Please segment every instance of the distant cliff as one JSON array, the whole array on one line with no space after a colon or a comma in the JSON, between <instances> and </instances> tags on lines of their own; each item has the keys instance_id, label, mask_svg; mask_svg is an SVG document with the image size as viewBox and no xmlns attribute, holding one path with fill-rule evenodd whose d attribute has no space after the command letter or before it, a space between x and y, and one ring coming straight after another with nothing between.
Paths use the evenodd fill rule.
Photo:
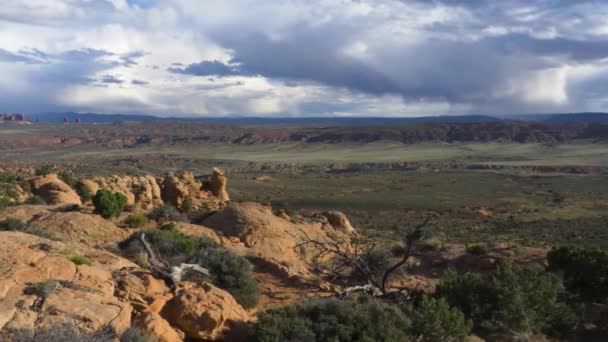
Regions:
<instances>
[{"instance_id":1,"label":"distant cliff","mask_svg":"<svg viewBox=\"0 0 608 342\"><path fill-rule=\"evenodd\" d=\"M534 143L558 143L579 140L608 141L608 123L582 124L551 124L518 122L472 123L468 124L454 123L368 127L357 126L337 127L315 127L304 125L259 125L255 126L235 125L216 125L197 123L171 122L61 125L41 124L34 130L25 129L0 133L0 149L45 147L54 146L74 146L83 145L116 148L146 146L180 146L210 144L236 144L249 145L291 142L306 144L325 143L329 144L352 143L368 143L380 141L391 141L409 144L428 142L501 142Z\"/></svg>"},{"instance_id":2,"label":"distant cliff","mask_svg":"<svg viewBox=\"0 0 608 342\"><path fill-rule=\"evenodd\" d=\"M7 113L2 113L4 114L0 114L0 123L5 122L13 122L24 123L28 122L23 114Z\"/></svg>"}]
</instances>

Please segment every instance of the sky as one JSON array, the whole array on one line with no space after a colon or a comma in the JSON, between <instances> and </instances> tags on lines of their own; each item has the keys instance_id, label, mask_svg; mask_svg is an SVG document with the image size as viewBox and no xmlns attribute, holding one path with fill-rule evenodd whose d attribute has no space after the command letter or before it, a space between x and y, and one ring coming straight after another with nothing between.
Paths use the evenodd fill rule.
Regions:
<instances>
[{"instance_id":1,"label":"sky","mask_svg":"<svg viewBox=\"0 0 608 342\"><path fill-rule=\"evenodd\" d=\"M594 111L608 111L608 1L566 0L249 0L3 0L0 9L0 111L30 113L61 111L189 116L410 116L479 114L494 115Z\"/></svg>"}]
</instances>

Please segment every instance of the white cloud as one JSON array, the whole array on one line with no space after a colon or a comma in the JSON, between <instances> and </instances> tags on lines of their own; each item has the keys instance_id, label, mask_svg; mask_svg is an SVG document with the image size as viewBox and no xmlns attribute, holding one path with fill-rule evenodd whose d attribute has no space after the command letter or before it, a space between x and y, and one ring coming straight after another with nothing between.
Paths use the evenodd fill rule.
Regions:
<instances>
[{"instance_id":1,"label":"white cloud","mask_svg":"<svg viewBox=\"0 0 608 342\"><path fill-rule=\"evenodd\" d=\"M144 7L125 0L5 0L0 8L0 111L42 111L59 109L104 112L146 112L164 115L216 115L239 114L274 115L422 115L522 111L546 108L550 110L597 109L604 105L602 92L589 90L603 89L602 76L606 75L605 59L608 54L607 4L590 1L573 2L568 4L518 0L500 2L364 0L270 0L177 0L155 1ZM229 63L234 57L246 71L239 75L192 75L170 72L203 61ZM91 51L86 49L105 51L103 56L66 56L67 51Z\"/></svg>"}]
</instances>

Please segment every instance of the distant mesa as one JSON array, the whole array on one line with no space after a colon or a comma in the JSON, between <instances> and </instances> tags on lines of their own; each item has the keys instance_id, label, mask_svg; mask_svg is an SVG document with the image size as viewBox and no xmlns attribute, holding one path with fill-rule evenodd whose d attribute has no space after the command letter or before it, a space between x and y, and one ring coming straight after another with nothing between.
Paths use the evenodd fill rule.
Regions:
<instances>
[{"instance_id":1,"label":"distant mesa","mask_svg":"<svg viewBox=\"0 0 608 342\"><path fill-rule=\"evenodd\" d=\"M2 113L4 114L0 114L0 123L12 123L25 124L29 124L32 122L27 121L25 116L24 114L8 113Z\"/></svg>"}]
</instances>

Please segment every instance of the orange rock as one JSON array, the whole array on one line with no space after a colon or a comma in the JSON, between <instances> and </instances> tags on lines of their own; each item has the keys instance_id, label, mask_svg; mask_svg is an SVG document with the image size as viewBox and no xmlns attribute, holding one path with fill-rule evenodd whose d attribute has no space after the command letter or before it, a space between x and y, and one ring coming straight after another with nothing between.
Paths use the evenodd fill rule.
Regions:
<instances>
[{"instance_id":1,"label":"orange rock","mask_svg":"<svg viewBox=\"0 0 608 342\"><path fill-rule=\"evenodd\" d=\"M220 169L213 167L213 173L210 179L211 193L216 197L222 202L226 202L230 201L230 199L226 189L227 185L227 179L224 174Z\"/></svg>"},{"instance_id":2,"label":"orange rock","mask_svg":"<svg viewBox=\"0 0 608 342\"><path fill-rule=\"evenodd\" d=\"M352 226L350 222L345 214L339 211L330 211L326 212L323 212L322 215L327 218L328 222L333 228L344 233L349 234L356 234L356 230Z\"/></svg>"},{"instance_id":3,"label":"orange rock","mask_svg":"<svg viewBox=\"0 0 608 342\"><path fill-rule=\"evenodd\" d=\"M162 312L162 316L174 326L185 332L187 337L195 339L211 340L222 339L238 340L236 336L246 337L247 323L251 319L247 312L243 309L229 293L208 283L197 284L186 282L181 284L174 298L168 302Z\"/></svg>"},{"instance_id":4,"label":"orange rock","mask_svg":"<svg viewBox=\"0 0 608 342\"><path fill-rule=\"evenodd\" d=\"M81 199L75 191L68 185L61 180L60 180L58 176L54 174L48 174L50 175L36 177L29 180L33 192L44 199L49 204L75 204L82 205Z\"/></svg>"},{"instance_id":5,"label":"orange rock","mask_svg":"<svg viewBox=\"0 0 608 342\"><path fill-rule=\"evenodd\" d=\"M135 325L148 332L155 341L162 342L182 342L184 337L182 332L182 335L176 330L163 318L160 315L146 312L144 312L136 318Z\"/></svg>"}]
</instances>

